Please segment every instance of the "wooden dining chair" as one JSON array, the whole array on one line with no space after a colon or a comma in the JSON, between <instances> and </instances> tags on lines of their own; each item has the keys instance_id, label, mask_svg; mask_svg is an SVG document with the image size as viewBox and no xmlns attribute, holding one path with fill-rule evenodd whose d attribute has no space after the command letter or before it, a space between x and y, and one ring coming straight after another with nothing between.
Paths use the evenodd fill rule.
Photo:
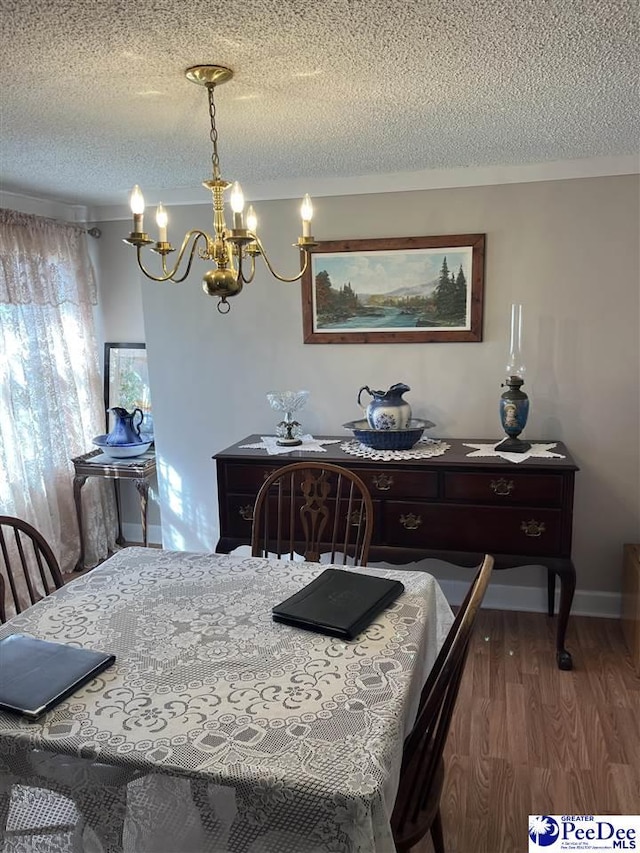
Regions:
<instances>
[{"instance_id":1,"label":"wooden dining chair","mask_svg":"<svg viewBox=\"0 0 640 853\"><path fill-rule=\"evenodd\" d=\"M485 555L472 584L460 608L424 686L414 727L404 743L399 786L391 819L394 840L398 853L406 853L430 830L435 853L445 853L440 808L440 801L444 780L443 752L468 652L474 624L489 582L494 562L491 556Z\"/></svg>"},{"instance_id":2,"label":"wooden dining chair","mask_svg":"<svg viewBox=\"0 0 640 853\"><path fill-rule=\"evenodd\" d=\"M57 560L51 548L43 536L30 524L18 518L0 515L0 624L7 620L7 604L11 605L16 614L62 586L64 582Z\"/></svg>"},{"instance_id":3,"label":"wooden dining chair","mask_svg":"<svg viewBox=\"0 0 640 853\"><path fill-rule=\"evenodd\" d=\"M43 750L32 750L29 755L29 772L23 780L20 776L6 777L0 788L0 851L4 835L9 841L13 837L51 835L54 825L56 832L72 832L75 845L82 834L85 825L103 827L103 837L113 838L114 849L119 849L121 831L118 824L103 824L102 816L120 815L123 826L126 809L127 784L142 774L125 767L118 767L92 762L91 773L75 767L72 759L66 767L65 762ZM0 623L5 622L9 603L17 613L65 585L57 560L45 538L30 524L16 517L0 516ZM34 800L29 810L29 820L12 821L11 808L15 801L17 785ZM31 782L35 773L39 781L36 786Z\"/></svg>"},{"instance_id":4,"label":"wooden dining chair","mask_svg":"<svg viewBox=\"0 0 640 853\"><path fill-rule=\"evenodd\" d=\"M10 516L0 516L0 624L6 621L8 611L20 612L46 595L63 586L63 578L56 558L48 543L35 527L20 519ZM52 837L74 831L77 819L77 812L72 802L55 792L31 786L7 783L0 793L0 837L17 844L24 843L26 850L37 836Z\"/></svg>"},{"instance_id":5,"label":"wooden dining chair","mask_svg":"<svg viewBox=\"0 0 640 853\"><path fill-rule=\"evenodd\" d=\"M295 554L301 555L306 561L319 562L321 553L327 553L331 563L336 563L366 566L373 529L373 503L366 485L358 475L338 465L324 462L304 461L282 466L266 478L257 495L254 507L252 534L252 555L294 559Z\"/></svg>"}]
</instances>

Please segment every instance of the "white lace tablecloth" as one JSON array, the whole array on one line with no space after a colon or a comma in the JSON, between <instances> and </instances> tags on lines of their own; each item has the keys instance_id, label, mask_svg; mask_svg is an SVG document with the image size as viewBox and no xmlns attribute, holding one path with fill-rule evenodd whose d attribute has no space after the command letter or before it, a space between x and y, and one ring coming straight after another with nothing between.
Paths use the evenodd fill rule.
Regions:
<instances>
[{"instance_id":1,"label":"white lace tablecloth","mask_svg":"<svg viewBox=\"0 0 640 853\"><path fill-rule=\"evenodd\" d=\"M72 795L88 822L92 846L79 849L160 853L215 851L244 853L387 853L394 849L389 823L398 781L402 745L415 717L421 687L453 618L439 585L427 573L368 568L360 571L401 579L407 591L353 641L343 641L272 622L271 607L301 588L327 566L129 547L0 628L0 636L18 632L116 653L116 664L34 724L0 711L0 780L39 783Z\"/></svg>"}]
</instances>

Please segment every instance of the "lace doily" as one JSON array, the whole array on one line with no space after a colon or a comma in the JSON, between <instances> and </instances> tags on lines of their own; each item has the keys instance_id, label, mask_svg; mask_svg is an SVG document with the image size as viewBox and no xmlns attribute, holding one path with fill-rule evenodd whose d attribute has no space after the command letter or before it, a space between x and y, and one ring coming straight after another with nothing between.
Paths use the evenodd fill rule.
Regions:
<instances>
[{"instance_id":1,"label":"lace doily","mask_svg":"<svg viewBox=\"0 0 640 853\"><path fill-rule=\"evenodd\" d=\"M464 447L474 448L476 449L466 455L469 457L501 457L510 462L515 463L519 463L531 458L566 458L562 454L550 452L552 448L556 447L556 443L533 443L528 451L521 453L512 453L499 450L494 443L480 443L476 444L464 443Z\"/></svg>"},{"instance_id":2,"label":"lace doily","mask_svg":"<svg viewBox=\"0 0 640 853\"><path fill-rule=\"evenodd\" d=\"M241 445L240 449L261 449L266 451L268 455L279 455L289 453L293 451L314 452L327 452L322 445L338 443L341 439L316 439L309 434L299 436L303 444L292 446L281 446L276 443L278 439L276 436L261 436L261 441L256 443Z\"/></svg>"},{"instance_id":3,"label":"lace doily","mask_svg":"<svg viewBox=\"0 0 640 853\"><path fill-rule=\"evenodd\" d=\"M369 447L354 439L346 441L340 445L340 449L349 454L375 460L386 461L391 461L413 459L421 459L443 455L452 446L444 441L422 437L414 447L408 450L380 450Z\"/></svg>"}]
</instances>

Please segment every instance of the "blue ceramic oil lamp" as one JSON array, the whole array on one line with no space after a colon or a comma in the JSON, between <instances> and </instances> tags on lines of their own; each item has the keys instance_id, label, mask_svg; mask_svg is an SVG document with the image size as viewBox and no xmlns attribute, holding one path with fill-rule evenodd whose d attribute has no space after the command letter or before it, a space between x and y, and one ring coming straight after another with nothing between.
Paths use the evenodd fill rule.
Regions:
<instances>
[{"instance_id":1,"label":"blue ceramic oil lamp","mask_svg":"<svg viewBox=\"0 0 640 853\"><path fill-rule=\"evenodd\" d=\"M523 375L526 369L523 363L521 352L522 320L522 305L514 303L511 307L511 324L510 357L507 366L507 380L501 385L508 388L500 397L499 410L502 427L508 437L497 445L494 449L514 453L523 453L531 449L531 444L519 438L520 434L525 428L529 412L529 399L526 393L521 390L524 383Z\"/></svg>"}]
</instances>

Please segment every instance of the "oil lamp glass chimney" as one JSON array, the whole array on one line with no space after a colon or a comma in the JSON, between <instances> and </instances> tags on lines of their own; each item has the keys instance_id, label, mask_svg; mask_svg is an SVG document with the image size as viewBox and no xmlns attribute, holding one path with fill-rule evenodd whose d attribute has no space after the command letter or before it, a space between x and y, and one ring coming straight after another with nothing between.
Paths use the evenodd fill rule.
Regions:
<instances>
[{"instance_id":1,"label":"oil lamp glass chimney","mask_svg":"<svg viewBox=\"0 0 640 853\"><path fill-rule=\"evenodd\" d=\"M506 377L519 376L522 380L526 371L522 355L522 304L512 304L511 309L510 332L510 348L509 359L506 369Z\"/></svg>"}]
</instances>

